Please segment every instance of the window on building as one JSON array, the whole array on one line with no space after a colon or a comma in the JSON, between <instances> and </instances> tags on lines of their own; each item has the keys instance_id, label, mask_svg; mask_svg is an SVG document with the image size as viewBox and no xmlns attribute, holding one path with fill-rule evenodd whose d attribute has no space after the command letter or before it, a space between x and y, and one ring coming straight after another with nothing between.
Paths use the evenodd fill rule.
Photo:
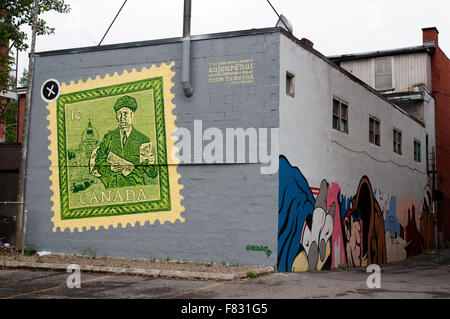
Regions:
<instances>
[{"instance_id":1,"label":"window on building","mask_svg":"<svg viewBox=\"0 0 450 319\"><path fill-rule=\"evenodd\" d=\"M345 133L348 133L348 105L345 103L339 100L335 99L333 99L333 113L332 128Z\"/></svg>"},{"instance_id":2,"label":"window on building","mask_svg":"<svg viewBox=\"0 0 450 319\"><path fill-rule=\"evenodd\" d=\"M380 90L388 90L393 88L392 79L392 59L391 57L388 57L384 58L380 58L375 60L375 89Z\"/></svg>"},{"instance_id":3,"label":"window on building","mask_svg":"<svg viewBox=\"0 0 450 319\"><path fill-rule=\"evenodd\" d=\"M286 94L292 97L295 97L295 77L292 73L288 72L286 74Z\"/></svg>"},{"instance_id":4,"label":"window on building","mask_svg":"<svg viewBox=\"0 0 450 319\"><path fill-rule=\"evenodd\" d=\"M414 160L417 162L421 162L421 144L418 140L414 140Z\"/></svg>"},{"instance_id":5,"label":"window on building","mask_svg":"<svg viewBox=\"0 0 450 319\"><path fill-rule=\"evenodd\" d=\"M369 120L369 142L378 146L380 146L380 121L377 119L373 117L370 117Z\"/></svg>"},{"instance_id":6,"label":"window on building","mask_svg":"<svg viewBox=\"0 0 450 319\"><path fill-rule=\"evenodd\" d=\"M393 151L398 154L401 155L402 155L402 134L400 130L394 129L393 132Z\"/></svg>"}]
</instances>

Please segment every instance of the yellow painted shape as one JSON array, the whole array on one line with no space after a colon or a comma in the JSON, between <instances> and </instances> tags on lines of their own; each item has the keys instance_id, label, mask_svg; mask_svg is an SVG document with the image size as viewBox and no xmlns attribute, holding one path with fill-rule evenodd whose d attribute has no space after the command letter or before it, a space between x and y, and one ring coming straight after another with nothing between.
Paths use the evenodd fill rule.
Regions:
<instances>
[{"instance_id":1,"label":"yellow painted shape","mask_svg":"<svg viewBox=\"0 0 450 319\"><path fill-rule=\"evenodd\" d=\"M299 254L298 254L294 260L292 267L292 272L304 272L309 271L309 267L306 253L304 252L306 251L303 251Z\"/></svg>"},{"instance_id":2,"label":"yellow painted shape","mask_svg":"<svg viewBox=\"0 0 450 319\"><path fill-rule=\"evenodd\" d=\"M134 228L138 222L142 227L147 221L153 225L157 220L162 224L166 222L173 223L177 221L184 222L185 220L181 215L185 208L180 204L183 197L180 192L183 187L179 182L180 176L177 171L179 160L175 155L178 150L175 145L176 138L171 135L177 128L175 124L176 116L172 113L175 108L173 101L174 95L171 91L174 85L172 80L175 75L171 68L175 66L175 61L168 64L163 63L158 67L154 65L149 68L143 68L138 72L135 68L130 72L125 70L119 75L116 71L112 76L107 74L103 77L90 78L85 81L79 80L76 84L73 80L68 84L62 82L60 95L98 88L158 77L163 77L164 107L167 150L167 157L170 185L171 210L159 212L144 212L137 214L115 216L86 218L69 220L62 220L60 212L60 200L58 154L56 101L46 105L50 113L47 118L49 122L48 130L50 131L49 139L50 143L49 148L50 153L49 157L51 174L50 178L51 184L50 189L53 193L50 200L54 203L51 208L54 215L51 219L53 223L53 232L69 229L73 233L76 229L80 232L92 229L98 230L101 226L107 229L111 227L118 228L120 224L124 229L129 224Z\"/></svg>"},{"instance_id":3,"label":"yellow painted shape","mask_svg":"<svg viewBox=\"0 0 450 319\"><path fill-rule=\"evenodd\" d=\"M304 250L300 254L298 254L294 260L292 267L292 272L305 272L310 270L309 267L307 256ZM323 267L325 263L330 255L331 251L331 246L330 241L328 241L326 246L326 250L325 257L323 261L320 260L320 256L316 267L316 270L322 270Z\"/></svg>"}]
</instances>

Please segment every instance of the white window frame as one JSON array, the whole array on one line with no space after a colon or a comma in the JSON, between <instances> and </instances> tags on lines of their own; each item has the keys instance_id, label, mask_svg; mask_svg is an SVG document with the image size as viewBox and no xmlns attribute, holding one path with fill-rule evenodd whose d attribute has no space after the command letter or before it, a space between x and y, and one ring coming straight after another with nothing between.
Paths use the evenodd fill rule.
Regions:
<instances>
[{"instance_id":1,"label":"white window frame","mask_svg":"<svg viewBox=\"0 0 450 319\"><path fill-rule=\"evenodd\" d=\"M348 116L349 104L341 99L337 98L338 97L333 97L332 102L332 127L333 129L341 132L347 134L349 134L349 121ZM338 104L338 114L335 113L335 100ZM343 109L342 106L344 105L346 109L346 113L343 113ZM335 127L335 117L337 120L337 127ZM345 114L345 119L344 117Z\"/></svg>"},{"instance_id":2,"label":"white window frame","mask_svg":"<svg viewBox=\"0 0 450 319\"><path fill-rule=\"evenodd\" d=\"M393 129L393 149L394 153L399 154L397 155L402 155L402 131L398 129L394 128ZM399 136L399 140L398 138Z\"/></svg>"},{"instance_id":3,"label":"white window frame","mask_svg":"<svg viewBox=\"0 0 450 319\"><path fill-rule=\"evenodd\" d=\"M369 143L376 146L380 147L381 145L381 122L377 117L373 116L369 116ZM373 141L372 138L372 134L371 122L373 121L378 124L378 129L376 132L376 128L374 125L373 132ZM378 135L378 144L375 142L377 142L376 138Z\"/></svg>"},{"instance_id":4,"label":"white window frame","mask_svg":"<svg viewBox=\"0 0 450 319\"><path fill-rule=\"evenodd\" d=\"M394 61L393 57L381 57L379 58L375 58L374 61L373 65L374 71L374 88L379 91L390 91L394 89ZM391 64L391 73L386 73L377 74L376 69L377 71L376 65L377 61L381 61L379 60L390 60ZM391 76L391 86L389 87L377 87L377 76L389 75L390 74Z\"/></svg>"},{"instance_id":5,"label":"white window frame","mask_svg":"<svg viewBox=\"0 0 450 319\"><path fill-rule=\"evenodd\" d=\"M414 161L418 163L421 163L422 161L422 154L421 143L418 139L414 139L413 144L414 142ZM418 152L416 152L416 145L418 145ZM418 153L418 157L416 156Z\"/></svg>"}]
</instances>

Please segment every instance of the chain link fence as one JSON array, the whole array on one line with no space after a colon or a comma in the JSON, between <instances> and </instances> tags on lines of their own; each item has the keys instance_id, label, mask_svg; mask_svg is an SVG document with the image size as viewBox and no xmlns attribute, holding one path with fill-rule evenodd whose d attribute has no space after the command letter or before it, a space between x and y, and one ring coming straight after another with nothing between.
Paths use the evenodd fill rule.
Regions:
<instances>
[{"instance_id":1,"label":"chain link fence","mask_svg":"<svg viewBox=\"0 0 450 319\"><path fill-rule=\"evenodd\" d=\"M6 248L12 250L23 251L24 235L24 223L23 214L25 210L24 203L18 202L0 202L0 244L2 248Z\"/></svg>"}]
</instances>

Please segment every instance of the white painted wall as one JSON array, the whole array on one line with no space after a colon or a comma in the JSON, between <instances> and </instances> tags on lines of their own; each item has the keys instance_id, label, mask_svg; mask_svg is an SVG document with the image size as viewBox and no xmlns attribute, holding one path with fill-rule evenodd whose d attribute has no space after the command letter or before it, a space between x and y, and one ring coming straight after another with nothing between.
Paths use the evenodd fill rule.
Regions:
<instances>
[{"instance_id":1,"label":"white painted wall","mask_svg":"<svg viewBox=\"0 0 450 319\"><path fill-rule=\"evenodd\" d=\"M293 166L297 166L309 182L310 187L319 187L321 181L324 177L329 183L334 182L339 184L344 195L355 195L360 178L367 174L374 189L379 189L384 193L417 200L422 203L424 186L429 182L426 172L425 149L426 134L429 134L430 145L434 145L434 103L429 104L425 110L425 126L413 119L403 111L389 103L319 57L301 47L285 36L281 34L280 49L280 154L285 155ZM349 104L349 135L332 129L332 104L333 96L345 101ZM376 116L381 122L381 147L369 144L369 116ZM403 154L399 155L393 152L393 127L402 131ZM295 98L286 95L285 81L286 71L295 75ZM422 151L422 163L414 162L414 139L421 141Z\"/></svg>"}]
</instances>

